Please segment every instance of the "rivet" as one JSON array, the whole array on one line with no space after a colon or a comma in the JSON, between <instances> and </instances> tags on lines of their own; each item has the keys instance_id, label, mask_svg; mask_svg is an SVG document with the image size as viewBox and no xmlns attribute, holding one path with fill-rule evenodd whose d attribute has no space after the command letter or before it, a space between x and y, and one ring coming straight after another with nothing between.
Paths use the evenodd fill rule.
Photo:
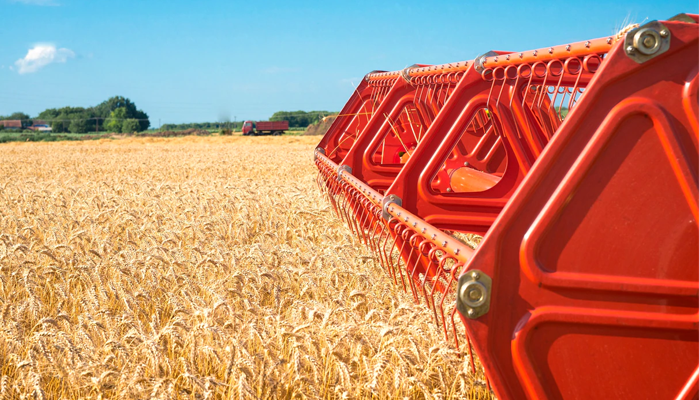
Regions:
<instances>
[{"instance_id":1,"label":"rivet","mask_svg":"<svg viewBox=\"0 0 699 400\"><path fill-rule=\"evenodd\" d=\"M408 222L409 218L410 217L405 217L405 220L403 221Z\"/></svg>"},{"instance_id":2,"label":"rivet","mask_svg":"<svg viewBox=\"0 0 699 400\"><path fill-rule=\"evenodd\" d=\"M467 162L464 162L464 166L469 166L470 165L469 162L465 161Z\"/></svg>"},{"instance_id":3,"label":"rivet","mask_svg":"<svg viewBox=\"0 0 699 400\"><path fill-rule=\"evenodd\" d=\"M480 278L480 274L476 271L475 271L471 273L471 277L475 280L478 280Z\"/></svg>"},{"instance_id":4,"label":"rivet","mask_svg":"<svg viewBox=\"0 0 699 400\"><path fill-rule=\"evenodd\" d=\"M398 212L397 215L399 218L401 216L401 212Z\"/></svg>"},{"instance_id":5,"label":"rivet","mask_svg":"<svg viewBox=\"0 0 699 400\"><path fill-rule=\"evenodd\" d=\"M632 46L630 45L626 47L627 54L628 53L633 53L635 52L635 48Z\"/></svg>"},{"instance_id":6,"label":"rivet","mask_svg":"<svg viewBox=\"0 0 699 400\"><path fill-rule=\"evenodd\" d=\"M565 49L567 50L565 51L570 51L571 49L571 45L566 45Z\"/></svg>"},{"instance_id":7,"label":"rivet","mask_svg":"<svg viewBox=\"0 0 699 400\"><path fill-rule=\"evenodd\" d=\"M423 227L422 230L423 235L426 231L428 229L424 227Z\"/></svg>"},{"instance_id":8,"label":"rivet","mask_svg":"<svg viewBox=\"0 0 699 400\"><path fill-rule=\"evenodd\" d=\"M413 227L416 227L417 226L417 222L414 222L413 225Z\"/></svg>"},{"instance_id":9,"label":"rivet","mask_svg":"<svg viewBox=\"0 0 699 400\"><path fill-rule=\"evenodd\" d=\"M590 41L586 41L585 43L585 47L587 48L591 48L590 47L591 42Z\"/></svg>"},{"instance_id":10,"label":"rivet","mask_svg":"<svg viewBox=\"0 0 699 400\"><path fill-rule=\"evenodd\" d=\"M533 51L532 55L536 57L538 53L538 51L534 50L536 51Z\"/></svg>"},{"instance_id":11,"label":"rivet","mask_svg":"<svg viewBox=\"0 0 699 400\"><path fill-rule=\"evenodd\" d=\"M611 38L613 37L609 37L607 40L607 44L611 44L613 39Z\"/></svg>"},{"instance_id":12,"label":"rivet","mask_svg":"<svg viewBox=\"0 0 699 400\"><path fill-rule=\"evenodd\" d=\"M549 49L548 51L550 55L551 54L553 53L553 48L552 47L550 48Z\"/></svg>"},{"instance_id":13,"label":"rivet","mask_svg":"<svg viewBox=\"0 0 699 400\"><path fill-rule=\"evenodd\" d=\"M468 312L467 311L469 317L474 318L476 314L476 313L473 309L469 309Z\"/></svg>"},{"instance_id":14,"label":"rivet","mask_svg":"<svg viewBox=\"0 0 699 400\"><path fill-rule=\"evenodd\" d=\"M455 250L455 255L458 255L460 251L460 249L458 248L456 249Z\"/></svg>"},{"instance_id":15,"label":"rivet","mask_svg":"<svg viewBox=\"0 0 699 400\"><path fill-rule=\"evenodd\" d=\"M432 240L436 239L436 236L438 235L434 234L432 236Z\"/></svg>"},{"instance_id":16,"label":"rivet","mask_svg":"<svg viewBox=\"0 0 699 400\"><path fill-rule=\"evenodd\" d=\"M666 29L664 29L660 31L660 36L664 38L666 38L669 34L668 30Z\"/></svg>"},{"instance_id":17,"label":"rivet","mask_svg":"<svg viewBox=\"0 0 699 400\"><path fill-rule=\"evenodd\" d=\"M506 60L510 60L510 55L507 55L506 58Z\"/></svg>"},{"instance_id":18,"label":"rivet","mask_svg":"<svg viewBox=\"0 0 699 400\"><path fill-rule=\"evenodd\" d=\"M453 190L451 188L447 188L446 190L447 192L451 192Z\"/></svg>"},{"instance_id":19,"label":"rivet","mask_svg":"<svg viewBox=\"0 0 699 400\"><path fill-rule=\"evenodd\" d=\"M521 51L519 54L520 59L521 58L523 58L523 54L524 55Z\"/></svg>"},{"instance_id":20,"label":"rivet","mask_svg":"<svg viewBox=\"0 0 699 400\"><path fill-rule=\"evenodd\" d=\"M442 247L446 247L447 245L447 241L443 241L442 246Z\"/></svg>"}]
</instances>

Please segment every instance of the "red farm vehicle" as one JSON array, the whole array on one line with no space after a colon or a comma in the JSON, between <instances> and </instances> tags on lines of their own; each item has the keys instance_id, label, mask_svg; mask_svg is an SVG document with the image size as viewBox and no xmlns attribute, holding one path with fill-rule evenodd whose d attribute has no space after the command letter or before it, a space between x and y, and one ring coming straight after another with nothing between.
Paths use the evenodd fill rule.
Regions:
<instances>
[{"instance_id":1,"label":"red farm vehicle","mask_svg":"<svg viewBox=\"0 0 699 400\"><path fill-rule=\"evenodd\" d=\"M337 214L369 249L398 286L426 305L449 340L468 351L472 373L478 364L470 356L474 350L498 399L697 399L699 390L699 68L699 15L679 14L671 19L631 25L616 35L523 51L489 51L476 59L434 66L415 66L392 72L375 71L367 74L315 150L320 186ZM465 240L470 233L484 237L478 246Z\"/></svg>"},{"instance_id":2,"label":"red farm vehicle","mask_svg":"<svg viewBox=\"0 0 699 400\"><path fill-rule=\"evenodd\" d=\"M247 120L243 123L242 130L242 135L250 135L254 136L263 135L282 135L285 131L289 129L289 121L260 121L256 122Z\"/></svg>"}]
</instances>

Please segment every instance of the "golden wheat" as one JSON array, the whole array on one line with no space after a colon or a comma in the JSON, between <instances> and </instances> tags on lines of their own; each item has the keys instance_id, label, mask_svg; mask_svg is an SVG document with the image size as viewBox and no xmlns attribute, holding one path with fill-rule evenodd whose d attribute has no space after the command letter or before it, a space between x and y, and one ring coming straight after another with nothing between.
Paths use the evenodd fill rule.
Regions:
<instances>
[{"instance_id":1,"label":"golden wheat","mask_svg":"<svg viewBox=\"0 0 699 400\"><path fill-rule=\"evenodd\" d=\"M0 396L4 398L161 398L165 399L282 398L489 398L483 376L470 374L469 360L445 342L429 311L396 288L375 260L337 219L315 186L316 171L311 158L316 138L296 137L266 138L220 137L214 138L139 139L53 144L7 144L0 147Z\"/></svg>"}]
</instances>

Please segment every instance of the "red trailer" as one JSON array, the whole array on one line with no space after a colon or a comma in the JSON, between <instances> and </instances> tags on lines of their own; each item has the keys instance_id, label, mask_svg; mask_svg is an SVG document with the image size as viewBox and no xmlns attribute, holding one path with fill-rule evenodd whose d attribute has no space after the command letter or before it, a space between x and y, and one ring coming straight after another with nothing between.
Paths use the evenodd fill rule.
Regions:
<instances>
[{"instance_id":1,"label":"red trailer","mask_svg":"<svg viewBox=\"0 0 699 400\"><path fill-rule=\"evenodd\" d=\"M242 135L282 135L285 131L289 129L289 121L260 121L256 122L252 121L244 121L242 128Z\"/></svg>"}]
</instances>

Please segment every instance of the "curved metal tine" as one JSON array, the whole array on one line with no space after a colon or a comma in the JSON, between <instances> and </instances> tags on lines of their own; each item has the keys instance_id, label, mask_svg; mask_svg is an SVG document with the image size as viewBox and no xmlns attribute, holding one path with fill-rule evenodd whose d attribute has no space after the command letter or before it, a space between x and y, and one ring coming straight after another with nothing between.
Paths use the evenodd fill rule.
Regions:
<instances>
[{"instance_id":1,"label":"curved metal tine","mask_svg":"<svg viewBox=\"0 0 699 400\"><path fill-rule=\"evenodd\" d=\"M410 117L410 110L407 109L407 107L403 110L406 111L406 115L408 120L408 123L410 127L414 138L415 138L417 144L418 143L420 142L420 138L416 135L414 128L414 125Z\"/></svg>"},{"instance_id":2,"label":"curved metal tine","mask_svg":"<svg viewBox=\"0 0 699 400\"><path fill-rule=\"evenodd\" d=\"M444 301L446 300L449 290L454 282L454 275L448 272L449 279L446 286L441 298L440 303L440 312L442 319L443 327L445 336L445 340L447 341L449 340L448 333L446 318L444 312ZM457 268L457 265L453 265L451 269Z\"/></svg>"},{"instance_id":3,"label":"curved metal tine","mask_svg":"<svg viewBox=\"0 0 699 400\"><path fill-rule=\"evenodd\" d=\"M389 257L386 253L386 246L388 242L389 237L391 237L390 230L385 221L381 221L382 229L382 233L379 239L379 247L381 250L381 254L386 263L386 267L389 271L389 275L393 278L395 284L397 285L397 278L392 264Z\"/></svg>"},{"instance_id":4,"label":"curved metal tine","mask_svg":"<svg viewBox=\"0 0 699 400\"><path fill-rule=\"evenodd\" d=\"M417 293L417 289L415 287L415 283L413 278L413 274L408 269L410 265L410 260L411 262L413 254L415 251L415 246L411 243L412 236L406 241L410 248L410 252L407 259L405 262L406 275L408 276L408 281L410 284L412 293L415 301L419 304L419 297Z\"/></svg>"},{"instance_id":5,"label":"curved metal tine","mask_svg":"<svg viewBox=\"0 0 699 400\"><path fill-rule=\"evenodd\" d=\"M577 91L580 79L583 73L582 62L581 63L581 68L572 90L571 94L571 98L569 102L568 107L569 112L571 111L574 104L575 104L577 95Z\"/></svg>"},{"instance_id":6,"label":"curved metal tine","mask_svg":"<svg viewBox=\"0 0 699 400\"><path fill-rule=\"evenodd\" d=\"M532 78L533 80L534 71L532 66L530 66L531 70L529 77L526 88L525 88L523 97L522 102L522 107L526 107L526 100L529 92L530 92L532 85L531 87Z\"/></svg>"},{"instance_id":7,"label":"curved metal tine","mask_svg":"<svg viewBox=\"0 0 699 400\"><path fill-rule=\"evenodd\" d=\"M439 88L437 92L437 106L440 111L443 106L443 104L441 101L441 97L444 87L445 82L444 82L443 78L444 78L443 73L439 75L440 83Z\"/></svg>"},{"instance_id":8,"label":"curved metal tine","mask_svg":"<svg viewBox=\"0 0 699 400\"><path fill-rule=\"evenodd\" d=\"M370 95L370 102L371 106L370 115L373 116L375 111L375 98L377 90L377 85L375 85L375 82L370 82L370 85L372 89Z\"/></svg>"},{"instance_id":9,"label":"curved metal tine","mask_svg":"<svg viewBox=\"0 0 699 400\"><path fill-rule=\"evenodd\" d=\"M380 230L379 237L377 241L377 246L379 250L378 255L381 261L383 267L389 275L394 280L394 284L397 284L396 278L393 270L389 266L388 262L385 257L385 251L382 245L382 242L385 242L386 230L385 225L382 220L378 222L378 227Z\"/></svg>"},{"instance_id":10,"label":"curved metal tine","mask_svg":"<svg viewBox=\"0 0 699 400\"><path fill-rule=\"evenodd\" d=\"M409 240L406 240L401 237L403 239L398 254L397 263L398 261L398 268L401 272L401 276L403 279L403 270L401 266L401 262L405 263L402 257L406 244ZM408 282L408 284L410 287L413 294L413 296L415 296L414 289L411 282L410 283L410 278L407 272L407 263L406 265L405 278Z\"/></svg>"},{"instance_id":11,"label":"curved metal tine","mask_svg":"<svg viewBox=\"0 0 699 400\"><path fill-rule=\"evenodd\" d=\"M561 74L560 76L557 84L554 90L554 94L553 98L551 102L551 106L553 107L555 113L555 105L557 97L559 93L559 89L562 81L565 74L565 69L563 65L562 66ZM557 122L560 122L560 114L559 117L559 121Z\"/></svg>"},{"instance_id":12,"label":"curved metal tine","mask_svg":"<svg viewBox=\"0 0 699 400\"><path fill-rule=\"evenodd\" d=\"M389 252L389 259L391 263L391 267L395 270L397 270L400 275L402 285L405 293L407 289L404 278L403 273L400 266L400 256L401 252L398 253L397 258L397 265L393 262L394 258L393 257L393 253L397 248L397 243L399 234L397 231L398 224L397 223L393 230L393 234L390 235L393 237L393 243ZM389 222L394 219L393 216L389 221ZM389 224L389 231L391 229ZM403 245L401 245L402 250Z\"/></svg>"},{"instance_id":13,"label":"curved metal tine","mask_svg":"<svg viewBox=\"0 0 699 400\"><path fill-rule=\"evenodd\" d=\"M490 109L490 101L491 97L495 84L496 80L494 76L494 70L493 73L493 77L491 87L487 98L486 105L487 108Z\"/></svg>"}]
</instances>

